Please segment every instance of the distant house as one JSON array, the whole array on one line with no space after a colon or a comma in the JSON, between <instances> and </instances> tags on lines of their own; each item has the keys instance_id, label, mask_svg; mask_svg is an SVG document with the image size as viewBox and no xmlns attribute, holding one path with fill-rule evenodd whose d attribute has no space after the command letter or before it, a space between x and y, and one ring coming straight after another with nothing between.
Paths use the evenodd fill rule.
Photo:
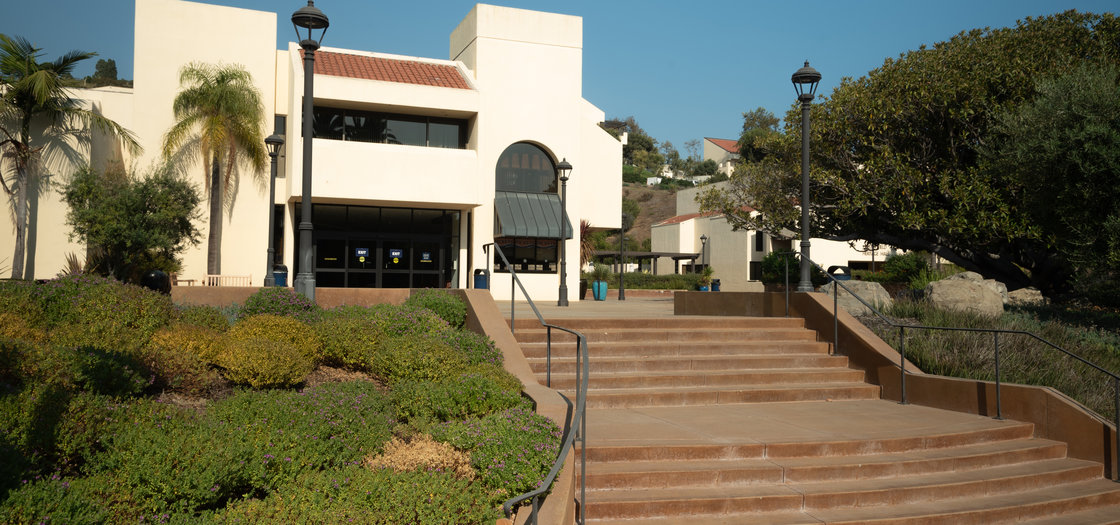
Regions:
<instances>
[{"instance_id":1,"label":"distant house","mask_svg":"<svg viewBox=\"0 0 1120 525\"><path fill-rule=\"evenodd\" d=\"M795 251L799 244L793 231L781 237L758 231L734 231L724 215L717 212L701 212L695 200L697 193L708 188L690 188L678 191L676 195L676 215L651 226L651 252L665 254L652 265L656 274L688 273L710 265L721 282L721 289L727 291L750 291L761 290L761 260L772 251ZM873 246L858 240L854 248L847 242L812 238L810 257L821 266L847 266L853 269L869 269L873 262L884 261L889 250L886 246L873 250Z\"/></svg>"},{"instance_id":2,"label":"distant house","mask_svg":"<svg viewBox=\"0 0 1120 525\"><path fill-rule=\"evenodd\" d=\"M732 139L722 139L705 137L703 144L703 160L713 160L717 164L719 172L730 176L734 170L734 165L740 158L737 141Z\"/></svg>"}]
</instances>

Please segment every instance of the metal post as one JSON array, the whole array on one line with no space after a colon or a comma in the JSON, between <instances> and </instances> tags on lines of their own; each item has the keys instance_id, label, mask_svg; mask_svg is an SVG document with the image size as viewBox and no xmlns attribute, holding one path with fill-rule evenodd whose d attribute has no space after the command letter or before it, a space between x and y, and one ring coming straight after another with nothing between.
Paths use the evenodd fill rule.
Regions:
<instances>
[{"instance_id":1,"label":"metal post","mask_svg":"<svg viewBox=\"0 0 1120 525\"><path fill-rule=\"evenodd\" d=\"M798 287L798 292L813 292L813 287L810 276L810 230L809 226L810 212L809 158L810 144L809 130L810 122L810 105L813 95L803 96L799 97L802 103L802 158L801 167L802 171L801 178L802 187L801 196L801 223L802 237L801 242L800 281Z\"/></svg>"},{"instance_id":2,"label":"metal post","mask_svg":"<svg viewBox=\"0 0 1120 525\"><path fill-rule=\"evenodd\" d=\"M268 217L268 237L267 260L263 285L266 287L271 287L275 286L275 279L273 268L275 261L274 238L274 212L275 190L275 180L277 173L277 159L279 146L273 148L271 143L269 143L269 155L271 159L271 169L269 185L269 198L267 203ZM279 144L283 144L282 138ZM268 138L273 139L274 135Z\"/></svg>"},{"instance_id":3,"label":"metal post","mask_svg":"<svg viewBox=\"0 0 1120 525\"><path fill-rule=\"evenodd\" d=\"M624 267L625 263L624 256L625 222L627 216L624 212L619 232L619 285L618 300L625 300L624 276Z\"/></svg>"},{"instance_id":4,"label":"metal post","mask_svg":"<svg viewBox=\"0 0 1120 525\"><path fill-rule=\"evenodd\" d=\"M993 332L994 338L995 351L994 355L995 359L995 377L997 413L995 419L1002 420L1001 403L1001 384L1000 361L999 332Z\"/></svg>"},{"instance_id":5,"label":"metal post","mask_svg":"<svg viewBox=\"0 0 1120 525\"><path fill-rule=\"evenodd\" d=\"M905 355L905 340L904 333L905 327L901 326L899 328L900 367L900 379L901 397L900 404L908 404L906 393L906 377L905 364L906 360Z\"/></svg>"},{"instance_id":6,"label":"metal post","mask_svg":"<svg viewBox=\"0 0 1120 525\"><path fill-rule=\"evenodd\" d=\"M560 280L558 301L557 305L563 307L569 306L567 285L566 280L566 233L566 188L567 176L560 177L561 183L561 208L562 214L560 224L561 233L560 244Z\"/></svg>"},{"instance_id":7,"label":"metal post","mask_svg":"<svg viewBox=\"0 0 1120 525\"><path fill-rule=\"evenodd\" d=\"M546 386L551 388L551 333L552 329L549 325L546 329Z\"/></svg>"},{"instance_id":8,"label":"metal post","mask_svg":"<svg viewBox=\"0 0 1120 525\"><path fill-rule=\"evenodd\" d=\"M838 348L839 339L838 334L838 305L839 283L833 279L834 293L834 332L833 349L832 355L839 355Z\"/></svg>"},{"instance_id":9,"label":"metal post","mask_svg":"<svg viewBox=\"0 0 1120 525\"><path fill-rule=\"evenodd\" d=\"M299 42L304 51L304 79L302 139L303 147L302 163L303 173L301 204L301 220L298 226L299 232L300 267L293 283L296 292L313 301L315 300L315 282L312 237L313 232L311 194L312 190L313 112L314 54L319 44L313 40L308 39Z\"/></svg>"},{"instance_id":10,"label":"metal post","mask_svg":"<svg viewBox=\"0 0 1120 525\"><path fill-rule=\"evenodd\" d=\"M790 292L789 269L790 256L788 254L785 258L785 286L784 288L785 292L786 318L790 317Z\"/></svg>"},{"instance_id":11,"label":"metal post","mask_svg":"<svg viewBox=\"0 0 1120 525\"><path fill-rule=\"evenodd\" d=\"M1114 477L1116 481L1120 482L1120 377L1114 377L1114 430L1116 450L1113 456L1115 461Z\"/></svg>"}]
</instances>

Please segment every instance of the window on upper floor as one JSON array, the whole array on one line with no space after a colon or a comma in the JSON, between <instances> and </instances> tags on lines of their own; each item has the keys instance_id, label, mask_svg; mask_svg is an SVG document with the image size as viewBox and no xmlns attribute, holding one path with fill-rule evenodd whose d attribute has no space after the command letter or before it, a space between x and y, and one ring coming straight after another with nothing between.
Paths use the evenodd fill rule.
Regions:
<instances>
[{"instance_id":1,"label":"window on upper floor","mask_svg":"<svg viewBox=\"0 0 1120 525\"><path fill-rule=\"evenodd\" d=\"M496 170L496 190L531 193L557 193L558 184L555 166L551 156L538 146L529 143L519 142L508 147L499 158Z\"/></svg>"},{"instance_id":2,"label":"window on upper floor","mask_svg":"<svg viewBox=\"0 0 1120 525\"><path fill-rule=\"evenodd\" d=\"M313 137L324 139L408 145L457 149L465 149L468 126L467 120L388 113L318 106L313 109Z\"/></svg>"}]
</instances>

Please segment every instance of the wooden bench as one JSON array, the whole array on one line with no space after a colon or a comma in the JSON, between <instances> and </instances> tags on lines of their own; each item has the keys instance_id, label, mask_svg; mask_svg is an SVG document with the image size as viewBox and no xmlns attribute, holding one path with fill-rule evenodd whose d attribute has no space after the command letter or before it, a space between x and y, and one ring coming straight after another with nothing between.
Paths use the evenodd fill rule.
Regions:
<instances>
[{"instance_id":1,"label":"wooden bench","mask_svg":"<svg viewBox=\"0 0 1120 525\"><path fill-rule=\"evenodd\" d=\"M205 286L242 286L246 287L251 286L251 275L232 275L206 274L203 282Z\"/></svg>"}]
</instances>

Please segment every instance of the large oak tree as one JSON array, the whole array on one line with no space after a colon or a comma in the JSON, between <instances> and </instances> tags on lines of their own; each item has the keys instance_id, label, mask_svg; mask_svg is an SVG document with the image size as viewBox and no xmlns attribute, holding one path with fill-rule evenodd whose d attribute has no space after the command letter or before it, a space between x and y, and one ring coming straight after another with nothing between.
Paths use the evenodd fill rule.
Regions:
<instances>
[{"instance_id":1,"label":"large oak tree","mask_svg":"<svg viewBox=\"0 0 1120 525\"><path fill-rule=\"evenodd\" d=\"M1069 12L1024 20L1009 28L973 30L885 61L883 66L857 79L847 78L812 109L813 236L840 240L862 239L907 249L924 250L1017 288L1032 284L1051 294L1067 290L1076 269L1048 223L1039 220L1030 207L1074 196L1056 192L1006 164L1017 142L995 128L1038 97L1045 83L1081 68L1120 64L1120 21L1112 15ZM738 227L770 231L797 230L800 119L799 108L791 106L783 133L754 141L766 154L761 161L740 166L728 190L703 195L704 208L724 211ZM765 213L754 218L740 211L745 204ZM1082 184L1101 184L1099 176Z\"/></svg>"}]
</instances>

